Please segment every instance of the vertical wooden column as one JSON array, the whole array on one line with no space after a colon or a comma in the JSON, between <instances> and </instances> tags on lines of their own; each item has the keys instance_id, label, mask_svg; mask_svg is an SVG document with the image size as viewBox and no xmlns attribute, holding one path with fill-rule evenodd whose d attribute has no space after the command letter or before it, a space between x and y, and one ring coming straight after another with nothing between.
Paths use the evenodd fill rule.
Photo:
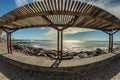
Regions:
<instances>
[{"instance_id":1,"label":"vertical wooden column","mask_svg":"<svg viewBox=\"0 0 120 80\"><path fill-rule=\"evenodd\" d=\"M57 47L58 55L58 59L61 59L62 58L63 48L63 31L61 30L57 30Z\"/></svg>"},{"instance_id":2,"label":"vertical wooden column","mask_svg":"<svg viewBox=\"0 0 120 80\"><path fill-rule=\"evenodd\" d=\"M108 52L111 53L109 52L113 52L113 34L109 34L109 48Z\"/></svg>"},{"instance_id":3,"label":"vertical wooden column","mask_svg":"<svg viewBox=\"0 0 120 80\"><path fill-rule=\"evenodd\" d=\"M9 48L9 32L7 32L7 49L8 53L10 53Z\"/></svg>"},{"instance_id":4,"label":"vertical wooden column","mask_svg":"<svg viewBox=\"0 0 120 80\"><path fill-rule=\"evenodd\" d=\"M111 34L111 52L113 52L113 34Z\"/></svg>"},{"instance_id":5,"label":"vertical wooden column","mask_svg":"<svg viewBox=\"0 0 120 80\"><path fill-rule=\"evenodd\" d=\"M61 32L61 54L60 58L62 58L63 50L63 29Z\"/></svg>"},{"instance_id":6,"label":"vertical wooden column","mask_svg":"<svg viewBox=\"0 0 120 80\"><path fill-rule=\"evenodd\" d=\"M11 31L9 34L9 44L10 54L12 54L12 50L11 39Z\"/></svg>"},{"instance_id":7,"label":"vertical wooden column","mask_svg":"<svg viewBox=\"0 0 120 80\"><path fill-rule=\"evenodd\" d=\"M12 54L12 50L11 41L11 32L7 32L7 49L9 54Z\"/></svg>"},{"instance_id":8,"label":"vertical wooden column","mask_svg":"<svg viewBox=\"0 0 120 80\"><path fill-rule=\"evenodd\" d=\"M59 39L60 33L58 29L57 32L57 48L58 54L57 58L60 59L60 51L59 53L60 43L59 45L60 41Z\"/></svg>"},{"instance_id":9,"label":"vertical wooden column","mask_svg":"<svg viewBox=\"0 0 120 80\"><path fill-rule=\"evenodd\" d=\"M12 54L12 51L11 40L12 42L11 37L12 33L16 31L17 30L19 29L13 30L11 30L2 28L2 30L6 32L7 36L6 39L7 37L7 49L8 53Z\"/></svg>"}]
</instances>

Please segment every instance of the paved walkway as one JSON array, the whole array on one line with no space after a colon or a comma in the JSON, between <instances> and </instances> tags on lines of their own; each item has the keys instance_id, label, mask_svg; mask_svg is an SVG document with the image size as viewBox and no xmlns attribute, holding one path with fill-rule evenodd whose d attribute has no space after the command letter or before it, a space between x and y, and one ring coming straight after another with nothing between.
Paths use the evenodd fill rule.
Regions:
<instances>
[{"instance_id":1,"label":"paved walkway","mask_svg":"<svg viewBox=\"0 0 120 80\"><path fill-rule=\"evenodd\" d=\"M8 64L2 61L0 61L0 80L43 80L41 75L36 72L37 73L33 72L35 73L24 71L14 66ZM120 80L120 59L117 60L111 64L110 64L106 67L104 68L99 72L91 74L87 76L83 76L82 75L81 80ZM46 80L45 78L44 80ZM49 80L51 80L50 78Z\"/></svg>"},{"instance_id":2,"label":"paved walkway","mask_svg":"<svg viewBox=\"0 0 120 80\"><path fill-rule=\"evenodd\" d=\"M65 60L60 61L60 62L56 60L47 60L46 58L42 57L35 57L23 56L15 54L10 55L12 54L6 54L0 53L0 55L1 55L8 58L18 62L22 62L22 63L34 65L38 66L51 67L68 67L79 66L89 64L96 62L101 61L108 58L117 55L112 53L111 53L98 56L90 58L79 59Z\"/></svg>"}]
</instances>

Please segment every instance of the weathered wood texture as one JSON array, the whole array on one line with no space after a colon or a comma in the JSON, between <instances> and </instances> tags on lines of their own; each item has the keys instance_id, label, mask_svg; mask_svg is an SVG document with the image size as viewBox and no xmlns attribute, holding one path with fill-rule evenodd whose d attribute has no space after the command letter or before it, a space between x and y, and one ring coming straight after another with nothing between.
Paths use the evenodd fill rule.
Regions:
<instances>
[{"instance_id":1,"label":"weathered wood texture","mask_svg":"<svg viewBox=\"0 0 120 80\"><path fill-rule=\"evenodd\" d=\"M101 30L105 30L106 31L120 29L120 20L116 17L108 12L104 10L89 4L83 3L79 1L69 0L42 0L44 1L35 2L31 4L26 5L18 8L4 15L0 18L0 26L10 29L18 29L38 26L40 27L51 26L55 28L55 29L59 29L56 27L61 26L64 28L69 27L67 26L71 27L88 28ZM69 23L70 22L72 23Z\"/></svg>"}]
</instances>

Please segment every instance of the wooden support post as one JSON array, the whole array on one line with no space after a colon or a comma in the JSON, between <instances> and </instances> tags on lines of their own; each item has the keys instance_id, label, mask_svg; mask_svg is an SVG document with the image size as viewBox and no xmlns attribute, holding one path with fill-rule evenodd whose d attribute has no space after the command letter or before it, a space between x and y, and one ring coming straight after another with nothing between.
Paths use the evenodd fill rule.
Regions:
<instances>
[{"instance_id":1,"label":"wooden support post","mask_svg":"<svg viewBox=\"0 0 120 80\"><path fill-rule=\"evenodd\" d=\"M112 34L109 34L109 47L108 52L110 53L112 50L111 51L112 47Z\"/></svg>"},{"instance_id":2,"label":"wooden support post","mask_svg":"<svg viewBox=\"0 0 120 80\"><path fill-rule=\"evenodd\" d=\"M7 31L7 49L8 53L10 53L9 50L9 33Z\"/></svg>"},{"instance_id":3,"label":"wooden support post","mask_svg":"<svg viewBox=\"0 0 120 80\"><path fill-rule=\"evenodd\" d=\"M113 51L113 44L114 40L113 39L113 35L119 31L120 30L115 30L117 31L106 32L108 31L102 31L108 34L109 36L109 46L108 53L114 52Z\"/></svg>"},{"instance_id":4,"label":"wooden support post","mask_svg":"<svg viewBox=\"0 0 120 80\"><path fill-rule=\"evenodd\" d=\"M59 32L61 32L61 54L60 58L62 58L63 50L63 30Z\"/></svg>"},{"instance_id":5,"label":"wooden support post","mask_svg":"<svg viewBox=\"0 0 120 80\"><path fill-rule=\"evenodd\" d=\"M63 31L59 30L57 30L57 45L58 55L58 59L62 59L63 47Z\"/></svg>"},{"instance_id":6,"label":"wooden support post","mask_svg":"<svg viewBox=\"0 0 120 80\"><path fill-rule=\"evenodd\" d=\"M9 34L9 44L10 54L12 54L12 50L11 39L11 31Z\"/></svg>"},{"instance_id":7,"label":"wooden support post","mask_svg":"<svg viewBox=\"0 0 120 80\"><path fill-rule=\"evenodd\" d=\"M19 29L11 30L2 28L2 30L4 30L6 32L7 36L7 49L8 53L12 54L12 49L11 42L12 42L11 38L11 34Z\"/></svg>"},{"instance_id":8,"label":"wooden support post","mask_svg":"<svg viewBox=\"0 0 120 80\"><path fill-rule=\"evenodd\" d=\"M59 53L60 44L58 43L60 43L59 39L60 33L59 35L59 30L57 30L57 48L58 54L57 58L60 59L60 51Z\"/></svg>"},{"instance_id":9,"label":"wooden support post","mask_svg":"<svg viewBox=\"0 0 120 80\"><path fill-rule=\"evenodd\" d=\"M109 52L113 52L113 34L109 34L109 48L108 52L111 53Z\"/></svg>"},{"instance_id":10,"label":"wooden support post","mask_svg":"<svg viewBox=\"0 0 120 80\"><path fill-rule=\"evenodd\" d=\"M113 52L113 34L111 34L111 52Z\"/></svg>"}]
</instances>

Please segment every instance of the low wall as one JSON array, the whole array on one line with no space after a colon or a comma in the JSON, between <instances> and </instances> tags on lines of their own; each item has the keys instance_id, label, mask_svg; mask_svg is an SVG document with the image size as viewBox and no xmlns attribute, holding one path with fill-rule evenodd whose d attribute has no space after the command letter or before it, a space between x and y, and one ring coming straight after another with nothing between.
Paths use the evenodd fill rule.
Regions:
<instances>
[{"instance_id":1,"label":"low wall","mask_svg":"<svg viewBox=\"0 0 120 80\"><path fill-rule=\"evenodd\" d=\"M54 80L54 78L64 78L78 77L83 75L87 75L89 74L100 70L112 62L120 57L120 54L117 54L109 53L107 54L101 55L100 57L98 56L86 59L82 60L84 59L78 60L72 60L71 64L67 66L63 66L62 64L65 64L66 61L66 63L67 64L70 63L67 59L67 62L66 60L64 61L61 61L61 65L60 66L56 67L41 66L40 64L38 65L31 64L27 63L24 63L24 60L19 61L18 62L16 57L16 60L9 58L9 56L3 56L7 54L0 54L0 60L2 60L6 62L8 62L8 63L23 69L24 70L29 71L33 71L38 72L42 75L46 76L48 78L53 78L53 79ZM73 66L72 63L73 62L75 61L78 61L79 64L80 65L76 64L78 65L74 65L77 63L73 63ZM83 63L82 65L80 61L84 61L85 62L81 62ZM95 59L93 60L92 58L93 58ZM102 59L102 60L100 59L101 57Z\"/></svg>"}]
</instances>

